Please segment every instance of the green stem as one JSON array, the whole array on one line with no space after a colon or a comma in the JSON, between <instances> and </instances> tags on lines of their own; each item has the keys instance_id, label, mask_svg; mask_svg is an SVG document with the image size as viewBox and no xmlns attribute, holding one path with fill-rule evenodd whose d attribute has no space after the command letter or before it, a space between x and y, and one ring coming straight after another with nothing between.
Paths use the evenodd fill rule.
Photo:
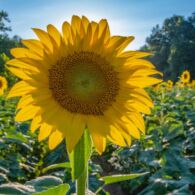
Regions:
<instances>
[{"instance_id":1,"label":"green stem","mask_svg":"<svg viewBox=\"0 0 195 195\"><path fill-rule=\"evenodd\" d=\"M77 179L76 183L76 187L77 195L85 195L85 193L88 187L88 167L87 165L85 169L79 178Z\"/></svg>"},{"instance_id":2,"label":"green stem","mask_svg":"<svg viewBox=\"0 0 195 195\"><path fill-rule=\"evenodd\" d=\"M76 145L71 153L68 153L71 166L71 169L72 181L76 181L76 189L77 195L85 195L88 185L88 164L91 154L92 148L92 144L90 135L87 129L85 131L79 141Z\"/></svg>"}]
</instances>

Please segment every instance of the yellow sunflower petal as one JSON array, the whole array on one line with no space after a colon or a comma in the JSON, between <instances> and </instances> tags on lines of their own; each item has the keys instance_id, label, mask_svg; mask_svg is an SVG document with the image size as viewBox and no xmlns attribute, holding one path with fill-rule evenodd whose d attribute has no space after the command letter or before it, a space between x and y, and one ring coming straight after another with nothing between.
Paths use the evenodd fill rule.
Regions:
<instances>
[{"instance_id":1,"label":"yellow sunflower petal","mask_svg":"<svg viewBox=\"0 0 195 195\"><path fill-rule=\"evenodd\" d=\"M130 37L126 37L126 38L118 48L117 49L119 55L129 44L131 42L135 39L134 38L133 36L128 36Z\"/></svg>"},{"instance_id":2,"label":"yellow sunflower petal","mask_svg":"<svg viewBox=\"0 0 195 195\"><path fill-rule=\"evenodd\" d=\"M8 98L20 96L22 96L31 92L36 89L34 88L36 87L33 87L29 85L24 81L20 81L14 85L9 92L8 96L6 97Z\"/></svg>"},{"instance_id":3,"label":"yellow sunflower petal","mask_svg":"<svg viewBox=\"0 0 195 195\"><path fill-rule=\"evenodd\" d=\"M134 78L130 78L128 81L128 84L132 86L143 88L153 85L157 84L163 81L160 79L149 77L132 77Z\"/></svg>"},{"instance_id":4,"label":"yellow sunflower petal","mask_svg":"<svg viewBox=\"0 0 195 195\"><path fill-rule=\"evenodd\" d=\"M18 112L15 118L15 121L20 122L24 121L29 120L36 116L36 115L40 110L40 108L32 105L29 105L25 107L18 111Z\"/></svg>"},{"instance_id":5,"label":"yellow sunflower petal","mask_svg":"<svg viewBox=\"0 0 195 195\"><path fill-rule=\"evenodd\" d=\"M71 24L73 31L73 33L76 34L74 35L79 34L80 30L81 20L81 18L75 15L72 16Z\"/></svg>"},{"instance_id":6,"label":"yellow sunflower petal","mask_svg":"<svg viewBox=\"0 0 195 195\"><path fill-rule=\"evenodd\" d=\"M51 150L55 149L62 141L64 139L64 135L59 130L55 130L49 137L49 142L48 140L49 147Z\"/></svg>"},{"instance_id":7,"label":"yellow sunflower petal","mask_svg":"<svg viewBox=\"0 0 195 195\"><path fill-rule=\"evenodd\" d=\"M32 51L39 55L39 56L43 56L43 52L44 48L41 42L37 40L33 39L30 39L26 40L22 40L22 43Z\"/></svg>"},{"instance_id":8,"label":"yellow sunflower petal","mask_svg":"<svg viewBox=\"0 0 195 195\"><path fill-rule=\"evenodd\" d=\"M23 69L12 67L7 66L7 69L15 75L20 78L25 80L30 78L27 73L26 74L24 69Z\"/></svg>"},{"instance_id":9,"label":"yellow sunflower petal","mask_svg":"<svg viewBox=\"0 0 195 195\"><path fill-rule=\"evenodd\" d=\"M91 44L92 36L92 28L91 24L89 24L87 30L87 31L83 39L83 48L89 48Z\"/></svg>"},{"instance_id":10,"label":"yellow sunflower petal","mask_svg":"<svg viewBox=\"0 0 195 195\"><path fill-rule=\"evenodd\" d=\"M110 32L108 24L106 19L102 19L101 21L100 19L99 26L99 37L103 37L104 38L104 42L102 43L106 43L110 37Z\"/></svg>"},{"instance_id":11,"label":"yellow sunflower petal","mask_svg":"<svg viewBox=\"0 0 195 195\"><path fill-rule=\"evenodd\" d=\"M130 135L137 139L140 139L140 133L138 129L135 124L126 117L123 117L123 119L121 119L125 122L125 126L127 126L127 128L129 135Z\"/></svg>"},{"instance_id":12,"label":"yellow sunflower petal","mask_svg":"<svg viewBox=\"0 0 195 195\"><path fill-rule=\"evenodd\" d=\"M31 95L26 95L22 97L21 98L18 103L17 105L17 109L19 109L23 108L28 105L33 103L34 100Z\"/></svg>"},{"instance_id":13,"label":"yellow sunflower petal","mask_svg":"<svg viewBox=\"0 0 195 195\"><path fill-rule=\"evenodd\" d=\"M124 131L121 131L121 135L122 135L126 143L125 147L126 146L128 145L129 147L131 144L131 136Z\"/></svg>"},{"instance_id":14,"label":"yellow sunflower petal","mask_svg":"<svg viewBox=\"0 0 195 195\"><path fill-rule=\"evenodd\" d=\"M141 102L139 103L145 104L149 107L152 108L154 106L152 101L149 100L143 96L138 95L136 94L132 94L131 96L131 100L129 101L137 102Z\"/></svg>"},{"instance_id":15,"label":"yellow sunflower petal","mask_svg":"<svg viewBox=\"0 0 195 195\"><path fill-rule=\"evenodd\" d=\"M49 36L50 34L52 38L53 37L58 47L61 45L61 34L59 32L53 25L49 24L47 27L47 32L48 30Z\"/></svg>"},{"instance_id":16,"label":"yellow sunflower petal","mask_svg":"<svg viewBox=\"0 0 195 195\"><path fill-rule=\"evenodd\" d=\"M49 36L48 33L44 32L46 31L40 30L42 29L33 28L33 30L36 34L45 47L48 48L52 53L53 51L53 45Z\"/></svg>"},{"instance_id":17,"label":"yellow sunflower petal","mask_svg":"<svg viewBox=\"0 0 195 195\"><path fill-rule=\"evenodd\" d=\"M100 135L93 132L91 134L94 145L100 155L103 153L106 147L106 138Z\"/></svg>"},{"instance_id":18,"label":"yellow sunflower petal","mask_svg":"<svg viewBox=\"0 0 195 195\"><path fill-rule=\"evenodd\" d=\"M144 135L145 133L145 124L143 118L140 113L134 112L133 113L129 113L127 116L140 130Z\"/></svg>"},{"instance_id":19,"label":"yellow sunflower petal","mask_svg":"<svg viewBox=\"0 0 195 195\"><path fill-rule=\"evenodd\" d=\"M62 26L63 37L66 44L70 43L73 44L73 40L71 31L71 27L69 23L68 22L64 22Z\"/></svg>"},{"instance_id":20,"label":"yellow sunflower petal","mask_svg":"<svg viewBox=\"0 0 195 195\"><path fill-rule=\"evenodd\" d=\"M110 53L111 52L115 51L115 49L119 47L126 39L126 37L118 36L113 36L109 38L111 39L110 40L108 44L107 49Z\"/></svg>"},{"instance_id":21,"label":"yellow sunflower petal","mask_svg":"<svg viewBox=\"0 0 195 195\"><path fill-rule=\"evenodd\" d=\"M91 22L92 33L92 37L91 44L93 44L97 41L99 33L99 25L95 22Z\"/></svg>"},{"instance_id":22,"label":"yellow sunflower petal","mask_svg":"<svg viewBox=\"0 0 195 195\"><path fill-rule=\"evenodd\" d=\"M46 123L43 123L40 128L39 131L38 140L41 141L48 137L51 133L53 128L52 126Z\"/></svg>"},{"instance_id":23,"label":"yellow sunflower petal","mask_svg":"<svg viewBox=\"0 0 195 195\"><path fill-rule=\"evenodd\" d=\"M148 52L136 51L126 51L117 56L121 57L130 58L128 60L136 59L146 57L152 55L152 54Z\"/></svg>"},{"instance_id":24,"label":"yellow sunflower petal","mask_svg":"<svg viewBox=\"0 0 195 195\"><path fill-rule=\"evenodd\" d=\"M132 70L132 73L130 73L132 77L138 77L144 75L145 76L149 76L157 74L162 76L164 75L160 72L154 69L150 69L146 68L148 69L141 68L143 69L138 68L134 70Z\"/></svg>"},{"instance_id":25,"label":"yellow sunflower petal","mask_svg":"<svg viewBox=\"0 0 195 195\"><path fill-rule=\"evenodd\" d=\"M124 139L124 138L115 126L111 125L110 128L111 129L108 136L108 139L114 143L120 146L127 146L127 144Z\"/></svg>"},{"instance_id":26,"label":"yellow sunflower petal","mask_svg":"<svg viewBox=\"0 0 195 195\"><path fill-rule=\"evenodd\" d=\"M130 102L126 104L126 108L128 108L130 112L134 110L135 112L137 110L138 111L145 114L151 114L151 109L146 105L142 102L136 101L137 102L133 101L135 102Z\"/></svg>"},{"instance_id":27,"label":"yellow sunflower petal","mask_svg":"<svg viewBox=\"0 0 195 195\"><path fill-rule=\"evenodd\" d=\"M90 23L87 17L83 16L82 17L82 23L85 30L85 32L87 32L88 26Z\"/></svg>"},{"instance_id":28,"label":"yellow sunflower petal","mask_svg":"<svg viewBox=\"0 0 195 195\"><path fill-rule=\"evenodd\" d=\"M136 88L132 90L132 95L137 96L139 95L144 97L147 98L151 103L152 101L152 100L148 94L145 90L145 89L140 88ZM136 94L138 95L135 95Z\"/></svg>"},{"instance_id":29,"label":"yellow sunflower petal","mask_svg":"<svg viewBox=\"0 0 195 195\"><path fill-rule=\"evenodd\" d=\"M132 57L131 58L127 58L127 59L124 63L124 67L128 67L131 71L131 68L137 68L141 69L142 67L146 68L144 67L151 68L155 68L155 66L150 62L143 59L136 59Z\"/></svg>"},{"instance_id":30,"label":"yellow sunflower petal","mask_svg":"<svg viewBox=\"0 0 195 195\"><path fill-rule=\"evenodd\" d=\"M24 48L14 48L10 50L10 53L16 58L28 57L33 59L37 59L40 60L41 58L39 55L33 52L28 49Z\"/></svg>"},{"instance_id":31,"label":"yellow sunflower petal","mask_svg":"<svg viewBox=\"0 0 195 195\"><path fill-rule=\"evenodd\" d=\"M32 120L30 127L31 132L34 133L36 129L38 129L40 127L41 123L41 116L39 115L37 116L35 116Z\"/></svg>"},{"instance_id":32,"label":"yellow sunflower petal","mask_svg":"<svg viewBox=\"0 0 195 195\"><path fill-rule=\"evenodd\" d=\"M13 59L6 62L6 64L8 64L12 66L25 69L29 71L33 71L37 72L39 71L37 67L33 65L31 64L33 63L29 64L28 63L28 62L23 61L25 60L21 60L26 58L19 58L17 59ZM31 61L31 59L27 60L30 61Z\"/></svg>"}]
</instances>

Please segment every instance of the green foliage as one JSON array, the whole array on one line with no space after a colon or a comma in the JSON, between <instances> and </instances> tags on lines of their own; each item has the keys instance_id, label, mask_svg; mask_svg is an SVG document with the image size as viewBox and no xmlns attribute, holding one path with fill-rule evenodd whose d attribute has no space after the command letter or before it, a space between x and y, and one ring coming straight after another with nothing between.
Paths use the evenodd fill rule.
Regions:
<instances>
[{"instance_id":1,"label":"green foliage","mask_svg":"<svg viewBox=\"0 0 195 195\"><path fill-rule=\"evenodd\" d=\"M58 186L53 188L49 189L46 191L35 193L32 194L34 195L62 195L67 193L69 189L69 185L65 184L62 184Z\"/></svg>"},{"instance_id":2,"label":"green foliage","mask_svg":"<svg viewBox=\"0 0 195 195\"><path fill-rule=\"evenodd\" d=\"M5 55L8 59L9 58L11 57L10 50L12 48L21 46L21 41L20 37L16 35L11 38L8 36L7 31L11 31L11 27L7 26L6 23L6 22L10 22L7 12L6 12L2 10L0 12L0 72L1 74L5 72L5 68L4 65L7 59L6 60Z\"/></svg>"},{"instance_id":3,"label":"green foliage","mask_svg":"<svg viewBox=\"0 0 195 195\"><path fill-rule=\"evenodd\" d=\"M195 189L195 161L194 157L195 151L195 106L195 91L187 88L181 90L175 89L172 91L164 92L166 91L155 92L151 91L155 104L152 115L146 117L147 129L147 135L142 137L141 142L134 142L131 148L113 150L108 152L106 156L112 167L114 172L123 173L132 173L149 172L148 175L121 184L126 191L131 194L164 194L171 193L176 194L180 192L184 195L191 194Z\"/></svg>"},{"instance_id":4,"label":"green foliage","mask_svg":"<svg viewBox=\"0 0 195 195\"><path fill-rule=\"evenodd\" d=\"M165 73L165 79L177 80L178 76L187 68L191 73L194 80L195 76L195 60L194 56L195 50L195 12L190 17L186 19L182 16L174 16L170 18L164 20L162 27L158 25L152 29L152 33L146 40L146 45L140 49L149 51L153 53L153 55L150 59L157 67L157 68Z\"/></svg>"},{"instance_id":5,"label":"green foliage","mask_svg":"<svg viewBox=\"0 0 195 195\"><path fill-rule=\"evenodd\" d=\"M6 26L5 22L10 22L10 20L9 20L7 12L6 12L2 10L1 12L0 10L0 32L4 32L2 33L9 31L11 31L11 27Z\"/></svg>"},{"instance_id":6,"label":"green foliage","mask_svg":"<svg viewBox=\"0 0 195 195\"><path fill-rule=\"evenodd\" d=\"M136 174L129 174L117 175L105 176L101 178L105 183L106 185L108 184L117 183L123 181L125 181L137 178L146 174L148 173L138 173Z\"/></svg>"},{"instance_id":7,"label":"green foliage","mask_svg":"<svg viewBox=\"0 0 195 195\"><path fill-rule=\"evenodd\" d=\"M43 145L37 144L36 135L32 135L28 129L28 124L26 123L20 124L22 123L15 123L14 120L15 106L16 100L10 101L5 100L4 98L0 98L0 156L0 166L5 174L6 169L6 175L9 181L13 181L12 180L20 182L30 179L39 174L39 168L43 162L43 156L45 152L46 154L46 149L41 146ZM39 151L37 154L37 150Z\"/></svg>"},{"instance_id":8,"label":"green foliage","mask_svg":"<svg viewBox=\"0 0 195 195\"><path fill-rule=\"evenodd\" d=\"M50 152L46 143L44 142L39 143L37 139L37 134L32 134L29 130L29 123L18 123L14 122L15 108L17 100L7 100L3 97L0 97L0 174L0 183L4 183L8 181L23 182L25 182L38 176L42 173L42 169L46 166L48 166L55 163L67 161L68 160L66 155L65 148L64 144L60 145L55 151Z\"/></svg>"},{"instance_id":9,"label":"green foliage","mask_svg":"<svg viewBox=\"0 0 195 195\"><path fill-rule=\"evenodd\" d=\"M126 192L129 194L136 194L140 195L144 194L165 194L169 193L176 194L192 194L195 188L195 112L195 90L185 87L181 89L175 87L173 90L169 91L162 90L158 91L149 90L150 94L156 103L151 116L146 116L147 134L142 137L141 141L134 140L133 145L129 148L122 148L109 144L105 153L101 157L94 152L89 165L89 186L92 191L100 195L120 187L120 193ZM53 151L49 151L47 143L43 142L39 143L37 140L37 134L31 134L29 130L29 123L14 123L15 107L17 100L8 101L1 97L0 102L0 193L8 194L27 194L44 191L45 194L48 189L67 183L71 184L68 194L75 192L74 184L71 180L71 171L66 152L64 142ZM113 178L118 182L105 186L101 180L102 176L104 178ZM121 181L130 175L143 175L127 181ZM124 176L115 178L115 175L122 175ZM147 172L146 176L141 174Z\"/></svg>"},{"instance_id":10,"label":"green foliage","mask_svg":"<svg viewBox=\"0 0 195 195\"><path fill-rule=\"evenodd\" d=\"M50 170L62 168L71 168L70 163L68 162L64 162L66 163L60 163L51 165L43 169L42 172L44 173Z\"/></svg>"},{"instance_id":11,"label":"green foliage","mask_svg":"<svg viewBox=\"0 0 195 195\"><path fill-rule=\"evenodd\" d=\"M56 177L52 176L44 176L40 177L37 177L39 178L27 182L24 184L14 183L2 184L0 187L0 194L5 194L12 195L16 194L17 195L27 195L31 194L36 195L57 195L66 194L66 193L69 189L69 185L67 184L62 184L62 180Z\"/></svg>"}]
</instances>

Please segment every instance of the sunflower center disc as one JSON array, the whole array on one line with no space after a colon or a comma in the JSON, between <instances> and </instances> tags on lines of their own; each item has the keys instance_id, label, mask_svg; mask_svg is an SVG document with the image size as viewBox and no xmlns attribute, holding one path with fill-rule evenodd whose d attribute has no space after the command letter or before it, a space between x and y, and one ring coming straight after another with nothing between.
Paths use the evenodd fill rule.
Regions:
<instances>
[{"instance_id":1,"label":"sunflower center disc","mask_svg":"<svg viewBox=\"0 0 195 195\"><path fill-rule=\"evenodd\" d=\"M0 81L0 88L4 87L3 86L3 84L1 80Z\"/></svg>"},{"instance_id":2,"label":"sunflower center disc","mask_svg":"<svg viewBox=\"0 0 195 195\"><path fill-rule=\"evenodd\" d=\"M74 53L65 57L58 61L56 65L53 65L49 72L49 83L52 94L54 98L61 106L67 110L72 113L78 113L88 115L103 115L104 111L108 109L109 105L110 107L114 101L119 89L119 83L117 73L107 61L99 55L92 52L74 52Z\"/></svg>"}]
</instances>

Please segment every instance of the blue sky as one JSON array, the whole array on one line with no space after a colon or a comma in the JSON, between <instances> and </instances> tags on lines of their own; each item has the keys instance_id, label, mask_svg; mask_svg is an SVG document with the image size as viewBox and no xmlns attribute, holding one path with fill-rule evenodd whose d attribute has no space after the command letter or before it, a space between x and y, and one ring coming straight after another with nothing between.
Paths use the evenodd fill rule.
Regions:
<instances>
[{"instance_id":1,"label":"blue sky","mask_svg":"<svg viewBox=\"0 0 195 195\"><path fill-rule=\"evenodd\" d=\"M146 37L150 34L152 27L158 24L162 24L165 18L173 16L174 14L179 15L190 16L192 12L195 12L195 0L0 0L0 9L7 11L11 20L12 31L11 36L16 34L23 38L36 38L31 29L31 28L36 27L45 29L46 25L50 23L56 25L58 29L61 29L61 25L65 19L66 20L70 21L72 15L85 15L91 20L99 20L102 18L106 18L110 25L111 33L114 35L131 35L135 36L134 42L130 45L129 49L137 49L144 44Z\"/></svg>"}]
</instances>

